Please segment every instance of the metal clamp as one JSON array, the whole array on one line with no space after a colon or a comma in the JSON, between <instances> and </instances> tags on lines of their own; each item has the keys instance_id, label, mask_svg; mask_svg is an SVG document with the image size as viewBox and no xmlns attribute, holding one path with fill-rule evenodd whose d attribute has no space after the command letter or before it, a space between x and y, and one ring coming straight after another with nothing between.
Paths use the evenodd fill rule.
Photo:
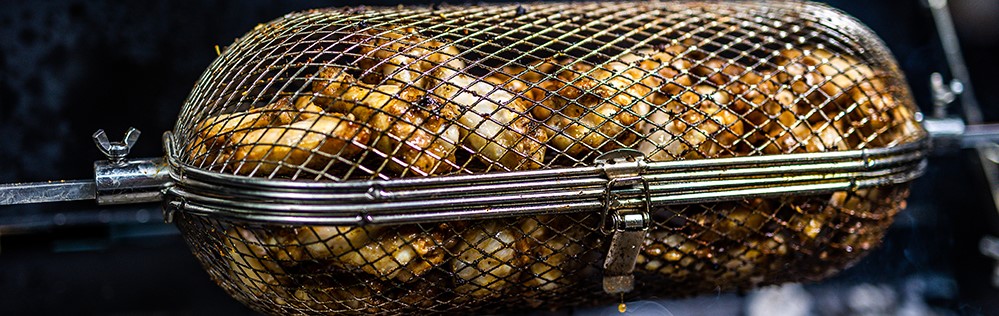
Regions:
<instances>
[{"instance_id":1,"label":"metal clamp","mask_svg":"<svg viewBox=\"0 0 999 316\"><path fill-rule=\"evenodd\" d=\"M651 199L648 183L642 175L645 169L644 155L638 151L630 149L623 149L606 153L594 161L601 167L608 178L605 194L603 214L600 231L612 236L603 267L604 271L603 288L606 293L611 294L630 292L634 287L633 271L639 254L651 224L650 205ZM619 189L640 189L644 197L644 204L637 207L617 204L618 196L615 192Z\"/></svg>"},{"instance_id":2,"label":"metal clamp","mask_svg":"<svg viewBox=\"0 0 999 316\"><path fill-rule=\"evenodd\" d=\"M169 183L169 177L167 163L161 158L152 158L128 160L126 157L139 138L141 132L133 127L126 133L123 141L117 142L110 141L103 129L97 131L93 134L93 138L99 149L109 159L105 161L96 161L94 165L96 192L96 200L100 205L152 202L160 201L162 197L162 188Z\"/></svg>"}]
</instances>

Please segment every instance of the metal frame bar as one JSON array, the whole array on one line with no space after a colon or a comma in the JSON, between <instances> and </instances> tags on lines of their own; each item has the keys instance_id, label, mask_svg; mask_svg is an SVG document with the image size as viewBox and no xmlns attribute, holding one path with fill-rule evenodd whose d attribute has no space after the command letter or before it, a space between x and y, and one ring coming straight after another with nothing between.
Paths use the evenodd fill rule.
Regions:
<instances>
[{"instance_id":1,"label":"metal frame bar","mask_svg":"<svg viewBox=\"0 0 999 316\"><path fill-rule=\"evenodd\" d=\"M813 153L642 163L642 176L649 184L647 193L637 189L622 189L615 192L617 201L605 201L608 180L603 165L530 171L383 180L330 182L309 182L245 177L215 173L172 162L171 169L172 186L166 190L166 212L181 211L193 214L219 216L238 220L290 224L324 224L347 225L418 223L594 211L611 202L616 206L633 207L646 203L643 194L648 193L651 206L713 202L790 194L815 194L859 189L911 181L923 173L928 140L921 140L889 148Z\"/></svg>"}]
</instances>

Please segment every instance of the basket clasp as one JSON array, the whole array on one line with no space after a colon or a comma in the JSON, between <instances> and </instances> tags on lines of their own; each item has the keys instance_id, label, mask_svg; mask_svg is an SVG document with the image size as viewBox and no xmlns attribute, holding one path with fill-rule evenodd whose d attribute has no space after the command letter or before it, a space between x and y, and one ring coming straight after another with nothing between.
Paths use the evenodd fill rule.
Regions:
<instances>
[{"instance_id":1,"label":"basket clasp","mask_svg":"<svg viewBox=\"0 0 999 316\"><path fill-rule=\"evenodd\" d=\"M634 287L634 267L651 223L650 210L650 196L648 183L642 175L645 169L644 155L639 151L631 149L623 149L609 152L597 158L595 162L602 168L608 179L605 192L604 207L600 231L612 236L603 267L604 271L603 286L604 291L610 294L630 292ZM636 190L640 191L639 199L625 199L625 197L632 196Z\"/></svg>"}]
</instances>

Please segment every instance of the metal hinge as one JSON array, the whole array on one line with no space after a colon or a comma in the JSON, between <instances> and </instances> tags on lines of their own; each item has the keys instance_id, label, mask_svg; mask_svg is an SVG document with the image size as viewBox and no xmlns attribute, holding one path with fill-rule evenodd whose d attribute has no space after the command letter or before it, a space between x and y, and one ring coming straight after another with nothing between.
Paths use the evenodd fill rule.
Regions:
<instances>
[{"instance_id":1,"label":"metal hinge","mask_svg":"<svg viewBox=\"0 0 999 316\"><path fill-rule=\"evenodd\" d=\"M647 182L642 175L646 166L643 153L630 149L623 149L609 152L597 158L595 162L601 167L609 180L607 183L600 231L612 236L603 267L604 271L603 284L604 291L610 294L630 292L634 287L634 267L651 224L650 207L650 196ZM645 198L641 206L623 205L618 202L620 197L618 193L622 190L634 191L637 188Z\"/></svg>"}]
</instances>

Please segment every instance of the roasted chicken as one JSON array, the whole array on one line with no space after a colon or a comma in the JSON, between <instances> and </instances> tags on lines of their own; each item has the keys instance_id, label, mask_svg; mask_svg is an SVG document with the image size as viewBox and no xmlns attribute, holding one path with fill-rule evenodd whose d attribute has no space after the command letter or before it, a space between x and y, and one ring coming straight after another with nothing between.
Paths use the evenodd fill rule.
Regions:
<instances>
[{"instance_id":1,"label":"roasted chicken","mask_svg":"<svg viewBox=\"0 0 999 316\"><path fill-rule=\"evenodd\" d=\"M461 241L454 250L456 255L451 262L451 269L459 279L458 285L454 289L456 293L478 298L500 295L509 284L515 281L514 277L522 263L521 256L526 250L522 245L518 247L518 241L521 237L515 228L509 226L503 221L490 221L469 229L461 235Z\"/></svg>"},{"instance_id":2,"label":"roasted chicken","mask_svg":"<svg viewBox=\"0 0 999 316\"><path fill-rule=\"evenodd\" d=\"M357 269L382 279L393 279L404 282L409 281L443 262L444 257L443 240L439 233L425 233L416 229L397 230L376 226L355 227L349 226L308 226L299 229L294 239L286 241L291 250L288 255L293 260L331 260L335 266L347 269Z\"/></svg>"},{"instance_id":3,"label":"roasted chicken","mask_svg":"<svg viewBox=\"0 0 999 316\"><path fill-rule=\"evenodd\" d=\"M301 168L324 170L337 160L348 163L365 148L368 141L369 131L353 120L353 116L325 112L304 98L293 102L287 96L267 106L240 113L221 115L201 123L198 128L199 136L191 155L198 157L209 163L224 163L238 174L252 174L261 176L282 175L293 175Z\"/></svg>"},{"instance_id":4,"label":"roasted chicken","mask_svg":"<svg viewBox=\"0 0 999 316\"><path fill-rule=\"evenodd\" d=\"M642 152L652 161L666 161L670 160L730 156L734 155L736 143L744 133L743 123L739 116L730 109L732 98L728 93L706 85L696 87L691 91L685 91L677 98L650 114L643 132L647 135L646 139L639 143L637 149Z\"/></svg>"},{"instance_id":5,"label":"roasted chicken","mask_svg":"<svg viewBox=\"0 0 999 316\"><path fill-rule=\"evenodd\" d=\"M499 166L503 170L513 170L536 169L540 167L545 153L544 143L548 140L548 135L538 128L536 121L532 120L525 100L497 85L462 74L451 74L447 71L441 70L436 72L438 78L449 78L433 89L433 94L460 108L461 114L457 121L464 127L463 137L465 145L475 152L480 160L486 164Z\"/></svg>"},{"instance_id":6,"label":"roasted chicken","mask_svg":"<svg viewBox=\"0 0 999 316\"><path fill-rule=\"evenodd\" d=\"M317 74L317 79L313 84L313 90L321 95L316 101L333 112L350 113L356 117L357 121L373 129L380 134L374 136L374 146L385 159L385 164L392 170L403 176L414 174L424 176L445 172L455 167L455 159L454 155L459 138L459 127L452 123L458 111L433 97L425 95L415 90L406 90L396 85L384 85L372 86L356 81L341 68L326 67Z\"/></svg>"},{"instance_id":7,"label":"roasted chicken","mask_svg":"<svg viewBox=\"0 0 999 316\"><path fill-rule=\"evenodd\" d=\"M545 121L553 147L573 157L585 156L595 151L599 152L630 146L636 142L639 136L637 132L643 125L641 119L648 114L651 106L652 88L646 79L650 77L645 70L620 62L610 62L598 68L583 62L574 62L570 69L558 74L558 80L549 81L547 88L555 95L542 102L550 111L550 117L545 117L547 111L534 111L537 118Z\"/></svg>"},{"instance_id":8,"label":"roasted chicken","mask_svg":"<svg viewBox=\"0 0 999 316\"><path fill-rule=\"evenodd\" d=\"M353 46L350 62L323 66L311 76L301 76L296 98L282 97L267 105L201 119L187 152L195 163L243 175L298 178L300 173L345 175L338 169L365 170L372 179L535 169L579 163L616 148L636 148L651 162L691 159L820 152L890 146L922 132L913 112L877 68L852 57L817 48L784 48L767 55L726 56L690 41L626 51L598 64L592 58L579 60L558 56L531 62L511 61L504 67L463 61L468 56L455 45L419 34L411 28L370 30L343 40ZM316 309L332 305L363 312L436 305L426 297L458 302L489 301L512 292L540 297L573 291L572 282L593 272L598 224L585 213L475 221L455 220L432 227L425 225L296 226L265 229L229 228L220 252L229 264L230 280L243 291L297 302L297 307ZM681 284L694 277L714 283L753 276L756 271L779 271L782 265L809 255L824 261L830 252L869 248L880 237L874 233L846 234L844 227L861 223L855 217L876 223L902 206L887 204L903 190L868 189L806 198L758 198L739 201L663 207L653 212L653 222L637 261L637 271L659 273ZM815 254L798 252L812 242L834 245ZM336 276L354 280L336 284ZM692 276L690 271L706 271L704 276Z\"/></svg>"},{"instance_id":9,"label":"roasted chicken","mask_svg":"<svg viewBox=\"0 0 999 316\"><path fill-rule=\"evenodd\" d=\"M458 57L460 53L456 47L434 40L430 40L417 34L413 28L405 28L389 31L368 31L367 36L361 42L361 52L364 57L359 62L359 66L365 70L361 77L364 82L370 84L386 84L400 86L406 88L413 87L423 89L427 87L433 80L426 75L433 69L441 67L457 72L464 71L465 65Z\"/></svg>"}]
</instances>

